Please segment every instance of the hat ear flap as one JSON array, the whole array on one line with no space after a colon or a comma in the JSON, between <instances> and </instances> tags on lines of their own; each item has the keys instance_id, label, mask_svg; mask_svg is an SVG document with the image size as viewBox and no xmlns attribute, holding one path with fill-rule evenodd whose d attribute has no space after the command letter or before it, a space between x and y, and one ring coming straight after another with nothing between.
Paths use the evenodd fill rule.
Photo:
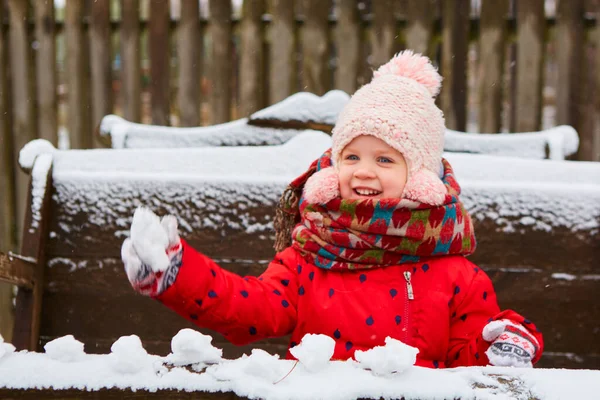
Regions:
<instances>
[{"instance_id":1,"label":"hat ear flap","mask_svg":"<svg viewBox=\"0 0 600 400\"><path fill-rule=\"evenodd\" d=\"M432 172L426 169L421 169L410 176L404 189L403 197L418 202L436 206L442 205L444 203L447 192L447 188L438 176Z\"/></svg>"},{"instance_id":2,"label":"hat ear flap","mask_svg":"<svg viewBox=\"0 0 600 400\"><path fill-rule=\"evenodd\" d=\"M311 204L324 204L340 196L339 183L339 176L334 167L327 167L315 173L310 177L309 177L304 186L303 194L306 201Z\"/></svg>"}]
</instances>

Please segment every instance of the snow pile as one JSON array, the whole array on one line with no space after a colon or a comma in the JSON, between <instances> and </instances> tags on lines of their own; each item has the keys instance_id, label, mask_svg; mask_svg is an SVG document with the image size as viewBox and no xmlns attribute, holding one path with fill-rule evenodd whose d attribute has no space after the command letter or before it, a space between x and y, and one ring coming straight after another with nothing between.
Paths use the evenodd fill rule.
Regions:
<instances>
[{"instance_id":1,"label":"snow pile","mask_svg":"<svg viewBox=\"0 0 600 400\"><path fill-rule=\"evenodd\" d=\"M307 334L302 339L300 344L290 349L290 353L309 371L313 372L317 372L325 368L329 363L334 353L335 345L335 340L327 335L317 334Z\"/></svg>"},{"instance_id":2,"label":"snow pile","mask_svg":"<svg viewBox=\"0 0 600 400\"><path fill-rule=\"evenodd\" d=\"M250 356L244 355L238 359L234 360L226 360L225 362L207 369L208 373L217 380L226 381L232 381L240 379L242 383L246 381L248 385L252 385L252 381L264 387L270 386L281 380L293 367L294 362L289 360L280 360L278 355L273 355L261 349L252 349Z\"/></svg>"},{"instance_id":3,"label":"snow pile","mask_svg":"<svg viewBox=\"0 0 600 400\"><path fill-rule=\"evenodd\" d=\"M213 337L206 335L192 329L187 328L179 331L172 339L171 344L172 353L166 357L166 361L176 366L189 365L199 363L213 364L222 361L222 350L215 347L211 344Z\"/></svg>"},{"instance_id":4,"label":"snow pile","mask_svg":"<svg viewBox=\"0 0 600 400\"><path fill-rule=\"evenodd\" d=\"M15 351L15 347L12 344L4 342L4 338L0 334L0 359L4 356L12 353Z\"/></svg>"},{"instance_id":5,"label":"snow pile","mask_svg":"<svg viewBox=\"0 0 600 400\"><path fill-rule=\"evenodd\" d=\"M84 348L84 344L73 337L73 335L68 335L48 342L44 347L45 352L50 358L58 361L69 362L78 361L82 360L85 355Z\"/></svg>"},{"instance_id":6,"label":"snow pile","mask_svg":"<svg viewBox=\"0 0 600 400\"><path fill-rule=\"evenodd\" d=\"M377 375L388 375L394 373L399 373L404 371L408 368L414 366L419 350L411 346L405 344L398 340L386 336L385 342L385 346L378 346L366 351L355 351L355 358L361 366L372 371Z\"/></svg>"},{"instance_id":7,"label":"snow pile","mask_svg":"<svg viewBox=\"0 0 600 400\"><path fill-rule=\"evenodd\" d=\"M56 148L48 141L44 139L36 139L29 142L20 150L19 155L19 164L23 169L30 170L32 169L34 164L37 157L43 154L51 154L55 152Z\"/></svg>"},{"instance_id":8,"label":"snow pile","mask_svg":"<svg viewBox=\"0 0 600 400\"><path fill-rule=\"evenodd\" d=\"M115 341L111 347L110 362L114 370L119 373L128 374L134 374L139 372L146 367L149 356L145 349L143 347L140 338L136 335L132 335L128 336L124 336Z\"/></svg>"},{"instance_id":9,"label":"snow pile","mask_svg":"<svg viewBox=\"0 0 600 400\"><path fill-rule=\"evenodd\" d=\"M312 93L304 92L297 93L287 98L282 101L255 113L250 116L250 121L261 120L294 121L305 122L311 122L329 125L334 125L337 120L339 114L350 98L348 94L340 90L333 90L320 97Z\"/></svg>"},{"instance_id":10,"label":"snow pile","mask_svg":"<svg viewBox=\"0 0 600 400\"><path fill-rule=\"evenodd\" d=\"M169 266L169 259L165 250L169 247L169 239L167 233L161 224L160 218L149 209L145 207L138 207L135 212L133 218L130 232L133 246L138 256L145 264L150 266L154 272L162 271L166 271Z\"/></svg>"}]
</instances>

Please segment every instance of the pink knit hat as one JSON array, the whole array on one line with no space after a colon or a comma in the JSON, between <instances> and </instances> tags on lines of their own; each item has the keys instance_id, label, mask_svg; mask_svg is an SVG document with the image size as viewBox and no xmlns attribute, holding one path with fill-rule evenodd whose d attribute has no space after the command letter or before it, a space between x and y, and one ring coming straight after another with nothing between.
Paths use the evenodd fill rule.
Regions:
<instances>
[{"instance_id":1,"label":"pink knit hat","mask_svg":"<svg viewBox=\"0 0 600 400\"><path fill-rule=\"evenodd\" d=\"M341 152L355 137L362 135L371 135L382 140L402 154L407 161L408 169L408 179L403 194L404 198L432 205L439 205L444 202L447 191L439 176L444 142L445 125L442 111L435 105L434 98L439 92L442 79L428 58L408 50L399 53L375 72L372 81L358 90L343 109L332 132L332 155L333 167L320 170L310 177L304 186L304 198L311 203L326 203L340 195L338 172Z\"/></svg>"}]
</instances>

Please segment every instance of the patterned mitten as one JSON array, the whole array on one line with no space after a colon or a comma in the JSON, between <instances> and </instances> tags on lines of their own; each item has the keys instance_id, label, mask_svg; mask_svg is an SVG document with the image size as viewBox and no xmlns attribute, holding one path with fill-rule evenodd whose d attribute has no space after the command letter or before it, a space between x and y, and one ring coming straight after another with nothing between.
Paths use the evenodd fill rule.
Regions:
<instances>
[{"instance_id":1,"label":"patterned mitten","mask_svg":"<svg viewBox=\"0 0 600 400\"><path fill-rule=\"evenodd\" d=\"M482 333L483 339L492 343L486 352L491 365L500 366L525 367L532 368L532 361L535 357L536 353L539 349L539 343L522 325L506 319L489 322L484 328Z\"/></svg>"},{"instance_id":2,"label":"patterned mitten","mask_svg":"<svg viewBox=\"0 0 600 400\"><path fill-rule=\"evenodd\" d=\"M159 219L153 212L146 208L140 206L134 214L129 238L125 240L122 246L121 254L127 276L134 290L144 295L151 296L157 296L169 287L175 280L182 261L182 245L177 230L177 222L174 216L169 215Z\"/></svg>"}]
</instances>

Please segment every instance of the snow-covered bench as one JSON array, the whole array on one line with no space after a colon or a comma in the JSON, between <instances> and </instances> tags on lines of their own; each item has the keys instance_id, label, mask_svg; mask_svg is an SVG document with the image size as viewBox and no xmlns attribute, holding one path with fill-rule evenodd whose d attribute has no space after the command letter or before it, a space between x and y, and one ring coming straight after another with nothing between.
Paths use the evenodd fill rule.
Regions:
<instances>
[{"instance_id":1,"label":"snow-covered bench","mask_svg":"<svg viewBox=\"0 0 600 400\"><path fill-rule=\"evenodd\" d=\"M321 97L308 93L300 93L293 95L279 103L253 114L249 117L224 124L206 127L180 128L148 125L130 122L116 115L107 115L101 122L99 129L100 136L111 143L113 148L178 148L220 146L265 145L280 145L306 129L319 130L330 133L339 113L350 97L343 91L333 90ZM564 159L576 153L579 143L577 132L571 126L560 126L538 132L521 133L483 134L468 133L451 130L446 130L445 145L446 151L540 159Z\"/></svg>"},{"instance_id":2,"label":"snow-covered bench","mask_svg":"<svg viewBox=\"0 0 600 400\"><path fill-rule=\"evenodd\" d=\"M180 329L191 326L175 314L131 290L120 261L120 246L127 233L134 209L141 204L152 207L159 214L172 213L178 217L183 235L191 244L217 260L224 267L241 274L259 274L274 254L272 224L274 208L285 185L331 144L329 135L316 131L304 131L281 145L242 147L212 147L177 149L119 149L59 151L44 141L34 141L21 152L21 166L31 171L32 183L21 257L0 258L0 277L21 286L17 300L17 320L13 343L19 348L39 350L50 340L69 334L84 342L89 353L107 353L115 340L123 335L138 334L151 354L167 354L172 336ZM600 327L599 279L598 264L600 260L600 164L596 163L494 157L487 155L446 153L463 187L462 199L474 218L479 247L472 259L486 270L494 281L502 308L515 308L536 322L545 333L547 351L540 365L600 368L600 342L596 338ZM251 347L234 347L217 334L214 340L227 357L238 357ZM287 345L285 337L252 345L281 355Z\"/></svg>"}]
</instances>

